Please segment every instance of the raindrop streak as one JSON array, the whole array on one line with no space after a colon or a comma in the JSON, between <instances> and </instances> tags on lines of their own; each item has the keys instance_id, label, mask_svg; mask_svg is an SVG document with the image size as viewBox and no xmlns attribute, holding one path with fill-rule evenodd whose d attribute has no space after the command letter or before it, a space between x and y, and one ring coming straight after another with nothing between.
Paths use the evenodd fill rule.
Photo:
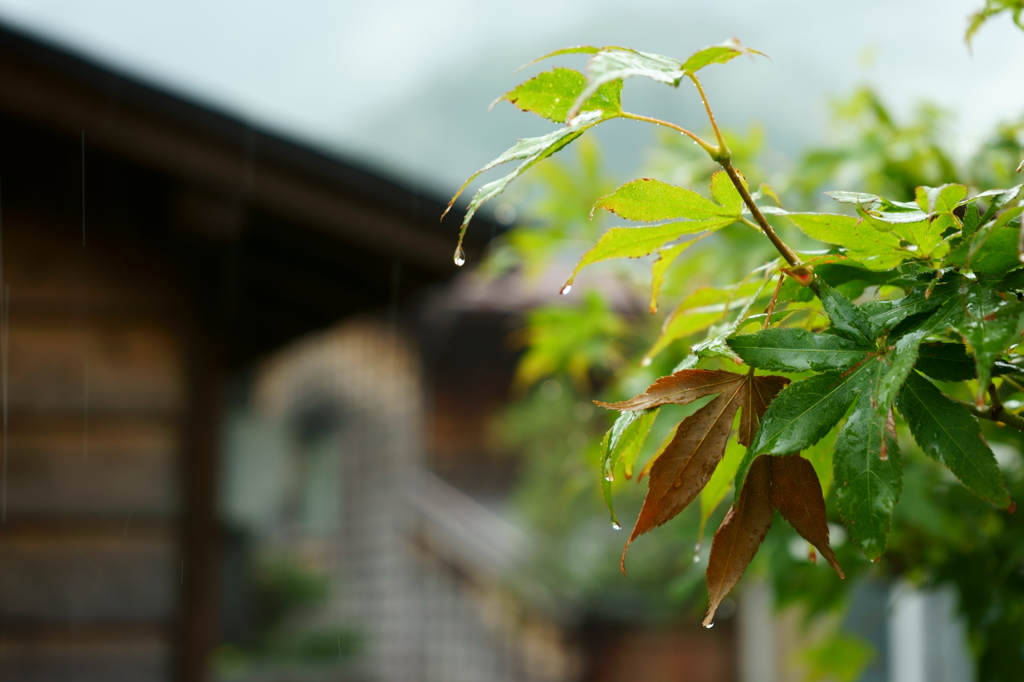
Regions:
<instances>
[{"instance_id":1,"label":"raindrop streak","mask_svg":"<svg viewBox=\"0 0 1024 682\"><path fill-rule=\"evenodd\" d=\"M84 129L81 132L81 188L82 210L82 246L85 247L86 243L85 220L85 150Z\"/></svg>"},{"instance_id":2,"label":"raindrop streak","mask_svg":"<svg viewBox=\"0 0 1024 682\"><path fill-rule=\"evenodd\" d=\"M453 258L455 265L460 267L464 265L466 261L465 253L462 247L460 245L456 250Z\"/></svg>"},{"instance_id":3,"label":"raindrop streak","mask_svg":"<svg viewBox=\"0 0 1024 682\"><path fill-rule=\"evenodd\" d=\"M400 281L401 271L401 261L397 259L393 259L391 269L390 295L389 312L388 314L390 331L393 336L396 331L398 319Z\"/></svg>"},{"instance_id":4,"label":"raindrop streak","mask_svg":"<svg viewBox=\"0 0 1024 682\"><path fill-rule=\"evenodd\" d=\"M340 634L337 639L338 643L339 660L342 660L343 658L342 646L341 641Z\"/></svg>"},{"instance_id":5,"label":"raindrop streak","mask_svg":"<svg viewBox=\"0 0 1024 682\"><path fill-rule=\"evenodd\" d=\"M3 423L2 446L2 491L0 495L2 510L0 520L6 523L7 507L8 434L8 359L9 287L3 282L2 215L0 213L0 285L3 289L0 299L0 390L2 390L2 417Z\"/></svg>"},{"instance_id":6,"label":"raindrop streak","mask_svg":"<svg viewBox=\"0 0 1024 682\"><path fill-rule=\"evenodd\" d=\"M89 370L88 357L84 361L83 404L83 460L88 462L89 446Z\"/></svg>"},{"instance_id":7,"label":"raindrop streak","mask_svg":"<svg viewBox=\"0 0 1024 682\"><path fill-rule=\"evenodd\" d=\"M561 296L562 295L567 295L571 292L572 288L572 284L565 284L560 291Z\"/></svg>"},{"instance_id":8,"label":"raindrop streak","mask_svg":"<svg viewBox=\"0 0 1024 682\"><path fill-rule=\"evenodd\" d=\"M133 510L131 510L128 515L125 526L124 525L123 535L126 535L133 513Z\"/></svg>"}]
</instances>

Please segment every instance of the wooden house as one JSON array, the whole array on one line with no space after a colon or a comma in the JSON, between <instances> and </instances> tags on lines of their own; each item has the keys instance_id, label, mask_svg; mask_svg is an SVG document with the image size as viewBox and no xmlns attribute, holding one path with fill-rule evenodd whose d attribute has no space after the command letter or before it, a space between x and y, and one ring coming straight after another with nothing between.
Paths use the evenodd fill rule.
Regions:
<instances>
[{"instance_id":1,"label":"wooden house","mask_svg":"<svg viewBox=\"0 0 1024 682\"><path fill-rule=\"evenodd\" d=\"M158 90L9 28L0 28L0 172L3 444L2 519L0 523L0 680L204 680L220 627L221 547L218 501L222 424L232 378L292 340L359 314L400 306L453 275L454 225L437 221L443 206L434 199L193 102Z\"/></svg>"}]
</instances>

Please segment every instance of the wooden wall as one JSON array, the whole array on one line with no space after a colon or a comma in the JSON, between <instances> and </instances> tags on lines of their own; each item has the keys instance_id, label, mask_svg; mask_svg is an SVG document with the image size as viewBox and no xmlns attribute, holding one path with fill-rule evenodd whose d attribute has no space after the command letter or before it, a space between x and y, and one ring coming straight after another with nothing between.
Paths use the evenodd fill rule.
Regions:
<instances>
[{"instance_id":1,"label":"wooden wall","mask_svg":"<svg viewBox=\"0 0 1024 682\"><path fill-rule=\"evenodd\" d=\"M3 278L10 291L8 315L6 517L0 524L0 679L27 682L58 680L146 682L171 679L183 581L187 575L180 527L187 376L179 290L171 273L127 230L106 224L87 225L87 241L83 248L81 225L64 215L20 204L7 192L3 217Z\"/></svg>"}]
</instances>

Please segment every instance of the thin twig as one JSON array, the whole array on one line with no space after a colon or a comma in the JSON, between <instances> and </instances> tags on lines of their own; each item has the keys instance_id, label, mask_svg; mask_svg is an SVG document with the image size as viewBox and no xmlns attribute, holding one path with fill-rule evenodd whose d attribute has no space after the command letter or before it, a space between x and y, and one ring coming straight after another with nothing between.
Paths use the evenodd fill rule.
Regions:
<instances>
[{"instance_id":1,"label":"thin twig","mask_svg":"<svg viewBox=\"0 0 1024 682\"><path fill-rule=\"evenodd\" d=\"M675 124L663 120L627 112L622 112L619 117L635 120L642 121L670 128L689 137L710 155L714 158L719 152L719 148L709 143L690 131Z\"/></svg>"},{"instance_id":2,"label":"thin twig","mask_svg":"<svg viewBox=\"0 0 1024 682\"><path fill-rule=\"evenodd\" d=\"M763 325L762 330L767 329L770 323L772 315L774 311L779 293L785 280L785 275L780 272L778 282L775 289L766 311L766 317Z\"/></svg>"},{"instance_id":3,"label":"thin twig","mask_svg":"<svg viewBox=\"0 0 1024 682\"><path fill-rule=\"evenodd\" d=\"M968 409L976 417L1004 424L1016 430L1024 432L1024 417L1018 416L1009 410L1003 409L1002 405L982 406L978 406L972 402L965 401L949 396L945 396Z\"/></svg>"},{"instance_id":4,"label":"thin twig","mask_svg":"<svg viewBox=\"0 0 1024 682\"><path fill-rule=\"evenodd\" d=\"M718 152L718 158L714 159L720 162L722 158L727 159L731 158L731 153L726 143L723 135L717 123L709 104L704 90L698 78L692 73L687 74L695 85L699 93L719 145Z\"/></svg>"}]
</instances>

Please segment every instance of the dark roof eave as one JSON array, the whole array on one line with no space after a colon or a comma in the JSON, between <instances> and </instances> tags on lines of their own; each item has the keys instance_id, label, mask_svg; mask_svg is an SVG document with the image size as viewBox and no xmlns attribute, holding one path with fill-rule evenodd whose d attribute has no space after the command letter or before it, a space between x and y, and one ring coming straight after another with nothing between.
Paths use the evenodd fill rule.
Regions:
<instances>
[{"instance_id":1,"label":"dark roof eave","mask_svg":"<svg viewBox=\"0 0 1024 682\"><path fill-rule=\"evenodd\" d=\"M257 128L243 120L155 88L4 25L0 26L0 108L13 116L41 124L75 138L84 130L88 147L120 156L211 192L243 198L255 208L313 228L359 247L398 258L445 277L453 272L452 255L460 216L452 215L439 223L444 204L435 197L408 189L382 175ZM471 256L479 252L494 231L484 216L478 229L470 232L467 248Z\"/></svg>"}]
</instances>

